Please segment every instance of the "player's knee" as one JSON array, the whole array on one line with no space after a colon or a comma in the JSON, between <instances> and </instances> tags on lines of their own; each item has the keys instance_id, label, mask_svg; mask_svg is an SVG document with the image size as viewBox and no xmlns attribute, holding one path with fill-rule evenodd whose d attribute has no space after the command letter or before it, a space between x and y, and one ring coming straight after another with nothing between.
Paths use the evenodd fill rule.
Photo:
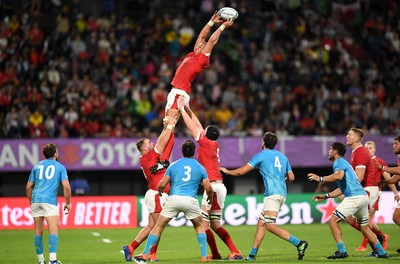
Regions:
<instances>
[{"instance_id":1,"label":"player's knee","mask_svg":"<svg viewBox=\"0 0 400 264\"><path fill-rule=\"evenodd\" d=\"M354 225L356 223L356 219L352 217L348 217L345 219L348 224L350 225ZM334 215L340 219L340 216L336 214L334 214Z\"/></svg>"},{"instance_id":2,"label":"player's knee","mask_svg":"<svg viewBox=\"0 0 400 264\"><path fill-rule=\"evenodd\" d=\"M211 229L214 231L216 231L220 226L221 228L221 224L220 221L211 221L210 224Z\"/></svg>"},{"instance_id":3,"label":"player's knee","mask_svg":"<svg viewBox=\"0 0 400 264\"><path fill-rule=\"evenodd\" d=\"M328 223L330 226L333 225L338 225L342 220L341 218L334 214L333 214L329 220Z\"/></svg>"}]
</instances>

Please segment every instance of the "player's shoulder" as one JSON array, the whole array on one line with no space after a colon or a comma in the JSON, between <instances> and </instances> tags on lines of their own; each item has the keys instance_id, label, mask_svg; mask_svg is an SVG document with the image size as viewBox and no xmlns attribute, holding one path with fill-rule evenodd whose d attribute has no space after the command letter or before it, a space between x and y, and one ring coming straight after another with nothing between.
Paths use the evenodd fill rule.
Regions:
<instances>
[{"instance_id":1,"label":"player's shoulder","mask_svg":"<svg viewBox=\"0 0 400 264\"><path fill-rule=\"evenodd\" d=\"M66 168L63 164L56 160L53 160L53 164L60 170L66 170Z\"/></svg>"},{"instance_id":2,"label":"player's shoulder","mask_svg":"<svg viewBox=\"0 0 400 264\"><path fill-rule=\"evenodd\" d=\"M355 156L356 157L360 157L364 158L371 159L371 157L369 151L366 147L362 145L353 152Z\"/></svg>"},{"instance_id":3,"label":"player's shoulder","mask_svg":"<svg viewBox=\"0 0 400 264\"><path fill-rule=\"evenodd\" d=\"M386 164L385 160L384 160L381 158L377 156L374 158L381 164Z\"/></svg>"}]
</instances>

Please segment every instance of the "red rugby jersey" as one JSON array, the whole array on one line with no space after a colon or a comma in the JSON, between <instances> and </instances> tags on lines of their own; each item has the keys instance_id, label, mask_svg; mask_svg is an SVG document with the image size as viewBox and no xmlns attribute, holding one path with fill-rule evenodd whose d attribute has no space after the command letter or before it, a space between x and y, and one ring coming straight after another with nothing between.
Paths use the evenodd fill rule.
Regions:
<instances>
[{"instance_id":1,"label":"red rugby jersey","mask_svg":"<svg viewBox=\"0 0 400 264\"><path fill-rule=\"evenodd\" d=\"M198 160L200 164L204 166L208 175L210 181L220 180L221 181L223 180L222 175L219 169L220 165L219 150L219 146L218 142L209 139L205 137L205 135L200 134L200 138L196 141L199 143L198 152Z\"/></svg>"},{"instance_id":2,"label":"red rugby jersey","mask_svg":"<svg viewBox=\"0 0 400 264\"><path fill-rule=\"evenodd\" d=\"M380 158L376 156L375 156L371 158L373 159L372 160L374 165L373 173L374 172L375 179L378 181L380 181L382 178L383 171L379 169L377 165L375 164L375 160L376 160L383 166L387 166L387 163L383 160Z\"/></svg>"},{"instance_id":3,"label":"red rugby jersey","mask_svg":"<svg viewBox=\"0 0 400 264\"><path fill-rule=\"evenodd\" d=\"M191 84L194 79L206 68L210 67L210 56L207 56L202 53L196 54L193 52L189 52L186 56L180 65L177 69L174 77L171 83L172 86L178 89L185 90L189 95L191 92Z\"/></svg>"},{"instance_id":4,"label":"red rugby jersey","mask_svg":"<svg viewBox=\"0 0 400 264\"><path fill-rule=\"evenodd\" d=\"M158 160L159 162L160 156L160 154L155 151L155 148L147 153L142 155L140 158L140 165L144 174L145 177L148 183L148 189L158 191L158 185L165 173L166 169L163 169L153 173L150 170L151 167L155 165ZM169 193L170 187L169 183L164 190L165 193Z\"/></svg>"},{"instance_id":5,"label":"red rugby jersey","mask_svg":"<svg viewBox=\"0 0 400 264\"><path fill-rule=\"evenodd\" d=\"M377 186L377 181L374 175L374 169L375 163L374 165L368 149L365 146L361 145L360 146L353 150L351 157L351 165L355 171L356 167L360 167L358 166L363 166L367 169L365 169L364 178L361 183L363 187L373 186Z\"/></svg>"}]
</instances>

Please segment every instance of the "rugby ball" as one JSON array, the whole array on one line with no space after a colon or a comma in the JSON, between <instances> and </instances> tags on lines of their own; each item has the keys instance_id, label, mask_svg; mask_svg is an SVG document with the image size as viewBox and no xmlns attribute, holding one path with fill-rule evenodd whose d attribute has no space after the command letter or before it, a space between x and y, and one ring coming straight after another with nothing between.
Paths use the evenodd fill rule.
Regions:
<instances>
[{"instance_id":1,"label":"rugby ball","mask_svg":"<svg viewBox=\"0 0 400 264\"><path fill-rule=\"evenodd\" d=\"M226 20L230 19L234 20L238 18L239 14L238 13L234 8L228 7L223 7L218 11L218 15L223 19Z\"/></svg>"}]
</instances>

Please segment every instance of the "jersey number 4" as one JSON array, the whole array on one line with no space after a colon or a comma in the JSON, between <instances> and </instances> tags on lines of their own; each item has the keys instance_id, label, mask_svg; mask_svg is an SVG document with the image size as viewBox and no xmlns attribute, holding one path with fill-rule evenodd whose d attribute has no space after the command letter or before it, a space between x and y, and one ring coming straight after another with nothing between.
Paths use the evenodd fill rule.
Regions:
<instances>
[{"instance_id":1,"label":"jersey number 4","mask_svg":"<svg viewBox=\"0 0 400 264\"><path fill-rule=\"evenodd\" d=\"M280 172L282 167L282 166L278 157L279 156L275 156L274 167L277 167Z\"/></svg>"}]
</instances>

